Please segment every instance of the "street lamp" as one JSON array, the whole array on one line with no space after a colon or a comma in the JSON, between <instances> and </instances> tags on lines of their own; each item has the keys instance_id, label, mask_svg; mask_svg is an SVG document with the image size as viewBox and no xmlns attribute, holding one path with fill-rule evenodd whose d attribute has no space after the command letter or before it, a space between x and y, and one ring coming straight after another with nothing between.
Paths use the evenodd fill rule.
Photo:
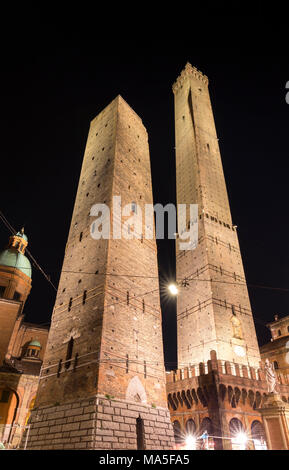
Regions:
<instances>
[{"instance_id":1,"label":"street lamp","mask_svg":"<svg viewBox=\"0 0 289 470\"><path fill-rule=\"evenodd\" d=\"M196 438L192 435L187 435L185 442L186 444L186 449L191 450L196 450Z\"/></svg>"},{"instance_id":2,"label":"street lamp","mask_svg":"<svg viewBox=\"0 0 289 470\"><path fill-rule=\"evenodd\" d=\"M179 292L177 285L172 283L173 284L169 284L168 287L168 289L171 295L176 296Z\"/></svg>"},{"instance_id":3,"label":"street lamp","mask_svg":"<svg viewBox=\"0 0 289 470\"><path fill-rule=\"evenodd\" d=\"M239 432L241 433L238 433L235 439L235 441L239 446L240 444L241 449L244 450L246 449L246 446L248 439L247 435L243 432Z\"/></svg>"}]
</instances>

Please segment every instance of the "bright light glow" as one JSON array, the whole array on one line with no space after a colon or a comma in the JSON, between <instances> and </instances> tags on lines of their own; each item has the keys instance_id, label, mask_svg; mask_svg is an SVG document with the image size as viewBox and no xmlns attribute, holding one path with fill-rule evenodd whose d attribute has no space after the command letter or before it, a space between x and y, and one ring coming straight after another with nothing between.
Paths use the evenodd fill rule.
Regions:
<instances>
[{"instance_id":1,"label":"bright light glow","mask_svg":"<svg viewBox=\"0 0 289 470\"><path fill-rule=\"evenodd\" d=\"M248 440L247 436L244 432L240 432L236 437L236 443L242 446L245 446Z\"/></svg>"},{"instance_id":2,"label":"bright light glow","mask_svg":"<svg viewBox=\"0 0 289 470\"><path fill-rule=\"evenodd\" d=\"M173 295L177 295L179 291L176 285L174 284L170 284L168 287L169 292Z\"/></svg>"},{"instance_id":3,"label":"bright light glow","mask_svg":"<svg viewBox=\"0 0 289 470\"><path fill-rule=\"evenodd\" d=\"M241 357L244 357L246 354L245 349L243 347L239 346L235 346L234 350L236 354L237 355Z\"/></svg>"},{"instance_id":4,"label":"bright light glow","mask_svg":"<svg viewBox=\"0 0 289 470\"><path fill-rule=\"evenodd\" d=\"M196 438L192 435L187 435L186 438L186 447L189 451L189 449L194 450L196 449Z\"/></svg>"}]
</instances>

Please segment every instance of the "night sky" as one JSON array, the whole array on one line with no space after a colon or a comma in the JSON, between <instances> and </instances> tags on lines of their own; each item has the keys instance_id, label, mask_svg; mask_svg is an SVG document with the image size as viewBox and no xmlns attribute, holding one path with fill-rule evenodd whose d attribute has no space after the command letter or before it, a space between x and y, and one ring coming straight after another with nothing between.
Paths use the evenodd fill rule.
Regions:
<instances>
[{"instance_id":1,"label":"night sky","mask_svg":"<svg viewBox=\"0 0 289 470\"><path fill-rule=\"evenodd\" d=\"M96 54L94 48L58 48L26 49L21 47L2 55L1 91L1 132L0 209L12 225L18 230L24 225L32 254L57 287L61 269L90 121L120 93L142 119L149 135L154 197L154 203L175 203L174 117L172 84L188 61L209 77L209 86L234 225L238 226L239 239L259 343L263 344L271 338L265 325L277 313L281 316L289 315L289 221L287 204L288 200L288 138L289 106L285 100L285 85L289 78L289 64L287 58L234 54L224 50L214 54L210 51L196 49L194 43L172 47L167 43L155 42L152 48L147 45L132 49L131 42L121 41L110 46L106 41L105 48L100 43ZM33 288L25 307L26 321L44 324L49 322L55 299L55 291L38 270L33 268ZM176 359L176 333L175 302L162 300L164 342L166 362L171 366ZM174 240L158 241L159 272L161 279L175 276ZM10 235L7 229L0 221L0 245L3 249Z\"/></svg>"}]
</instances>

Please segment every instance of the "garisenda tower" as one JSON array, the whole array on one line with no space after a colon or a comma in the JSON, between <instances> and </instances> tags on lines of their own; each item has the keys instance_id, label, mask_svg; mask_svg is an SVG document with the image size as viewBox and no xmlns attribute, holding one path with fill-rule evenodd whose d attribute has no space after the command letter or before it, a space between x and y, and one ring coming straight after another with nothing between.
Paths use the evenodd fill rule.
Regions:
<instances>
[{"instance_id":1,"label":"garisenda tower","mask_svg":"<svg viewBox=\"0 0 289 470\"><path fill-rule=\"evenodd\" d=\"M161 314L159 296L157 254L155 237L147 241L144 237L95 240L91 235L91 206L102 202L112 209L113 196L121 196L122 204L132 204L132 212L153 202L148 138L146 130L140 118L119 95L91 122L65 253L63 265L34 409L31 418L31 426L27 444L27 449L168 449L174 446L173 432L166 397Z\"/></svg>"}]
</instances>

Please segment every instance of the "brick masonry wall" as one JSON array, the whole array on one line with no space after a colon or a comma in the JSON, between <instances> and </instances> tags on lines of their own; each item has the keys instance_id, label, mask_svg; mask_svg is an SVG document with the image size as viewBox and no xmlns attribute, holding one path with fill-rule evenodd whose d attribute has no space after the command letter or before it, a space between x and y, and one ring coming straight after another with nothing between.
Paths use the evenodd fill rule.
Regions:
<instances>
[{"instance_id":1,"label":"brick masonry wall","mask_svg":"<svg viewBox=\"0 0 289 470\"><path fill-rule=\"evenodd\" d=\"M118 239L92 239L90 228L97 216L90 216L92 205L102 203L112 208L111 221L114 213L112 196L121 196L121 208L128 204L130 209L134 201L138 206L138 212L144 214L144 204L153 203L148 138L147 132L140 118L119 95L91 123L79 183L58 291L42 369L36 406L53 405L56 401L62 403L75 398L84 398L96 393L109 394L121 399L126 399L127 388L134 377L138 376L145 391L147 403L166 407L165 379L156 243L154 238L148 240L138 232L139 238L128 239L123 235ZM72 362L65 365L69 341L73 338ZM123 224L133 213L128 210L128 215L119 220ZM76 354L78 358L76 367L72 371ZM137 229L132 223L132 232L137 233Z\"/></svg>"},{"instance_id":2,"label":"brick masonry wall","mask_svg":"<svg viewBox=\"0 0 289 470\"><path fill-rule=\"evenodd\" d=\"M99 396L88 399L70 402L57 406L49 406L36 409L32 412L30 429L27 449L34 450L75 449L137 449L137 442L136 421L139 416L143 420L145 449L173 449L175 444L172 426L168 409L159 407L154 408L149 406L138 404L133 402L108 399L104 397ZM26 438L25 434L22 443L22 448Z\"/></svg>"}]
</instances>

